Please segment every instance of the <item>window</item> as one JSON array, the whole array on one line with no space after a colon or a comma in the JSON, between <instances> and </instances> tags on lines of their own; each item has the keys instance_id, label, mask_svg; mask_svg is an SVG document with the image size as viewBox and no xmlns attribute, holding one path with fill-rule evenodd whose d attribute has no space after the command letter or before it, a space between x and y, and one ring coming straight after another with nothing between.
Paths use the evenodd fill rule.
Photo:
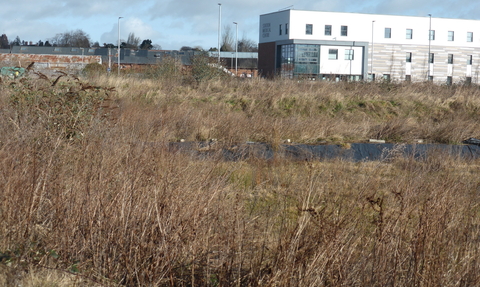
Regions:
<instances>
[{"instance_id":1,"label":"window","mask_svg":"<svg viewBox=\"0 0 480 287\"><path fill-rule=\"evenodd\" d=\"M429 40L435 40L435 30L430 30Z\"/></svg>"},{"instance_id":2,"label":"window","mask_svg":"<svg viewBox=\"0 0 480 287\"><path fill-rule=\"evenodd\" d=\"M29 49L26 47L21 47L20 50L22 51L26 51Z\"/></svg>"},{"instance_id":3,"label":"window","mask_svg":"<svg viewBox=\"0 0 480 287\"><path fill-rule=\"evenodd\" d=\"M411 82L411 75L407 75L406 74L405 79L407 82Z\"/></svg>"},{"instance_id":4,"label":"window","mask_svg":"<svg viewBox=\"0 0 480 287\"><path fill-rule=\"evenodd\" d=\"M429 58L429 63L433 64L434 62L434 53L430 53Z\"/></svg>"},{"instance_id":5,"label":"window","mask_svg":"<svg viewBox=\"0 0 480 287\"><path fill-rule=\"evenodd\" d=\"M312 35L313 31L313 25L311 24L306 24L306 35Z\"/></svg>"},{"instance_id":6,"label":"window","mask_svg":"<svg viewBox=\"0 0 480 287\"><path fill-rule=\"evenodd\" d=\"M467 42L473 42L473 32L467 32Z\"/></svg>"},{"instance_id":7,"label":"window","mask_svg":"<svg viewBox=\"0 0 480 287\"><path fill-rule=\"evenodd\" d=\"M288 30L288 23L286 23L285 26L285 33L287 36L289 31Z\"/></svg>"},{"instance_id":8,"label":"window","mask_svg":"<svg viewBox=\"0 0 480 287\"><path fill-rule=\"evenodd\" d=\"M429 76L428 79L429 81L433 81L433 76Z\"/></svg>"},{"instance_id":9,"label":"window","mask_svg":"<svg viewBox=\"0 0 480 287\"><path fill-rule=\"evenodd\" d=\"M413 29L406 29L406 39L413 39Z\"/></svg>"},{"instance_id":10,"label":"window","mask_svg":"<svg viewBox=\"0 0 480 287\"><path fill-rule=\"evenodd\" d=\"M331 36L332 30L332 26L330 25L325 25L325 36Z\"/></svg>"},{"instance_id":11,"label":"window","mask_svg":"<svg viewBox=\"0 0 480 287\"><path fill-rule=\"evenodd\" d=\"M341 26L341 36L347 36L348 34L348 26Z\"/></svg>"},{"instance_id":12,"label":"window","mask_svg":"<svg viewBox=\"0 0 480 287\"><path fill-rule=\"evenodd\" d=\"M345 60L354 60L354 50L352 49L346 49L345 52Z\"/></svg>"},{"instance_id":13,"label":"window","mask_svg":"<svg viewBox=\"0 0 480 287\"><path fill-rule=\"evenodd\" d=\"M448 41L454 41L454 31L448 31Z\"/></svg>"},{"instance_id":14,"label":"window","mask_svg":"<svg viewBox=\"0 0 480 287\"><path fill-rule=\"evenodd\" d=\"M280 24L279 27L279 35L282 35L282 24Z\"/></svg>"},{"instance_id":15,"label":"window","mask_svg":"<svg viewBox=\"0 0 480 287\"><path fill-rule=\"evenodd\" d=\"M387 38L391 38L391 28L385 28L385 30L384 37Z\"/></svg>"},{"instance_id":16,"label":"window","mask_svg":"<svg viewBox=\"0 0 480 287\"><path fill-rule=\"evenodd\" d=\"M294 67L294 50L295 48L293 44L289 44L285 45L282 45L281 48L280 55L281 53L280 66L280 71L282 76L290 78L293 77Z\"/></svg>"},{"instance_id":17,"label":"window","mask_svg":"<svg viewBox=\"0 0 480 287\"><path fill-rule=\"evenodd\" d=\"M294 74L309 74L311 75L319 73L320 64L319 66L320 45L307 45L291 44L296 49L291 53L293 53L294 61L292 64L294 68L293 71Z\"/></svg>"},{"instance_id":18,"label":"window","mask_svg":"<svg viewBox=\"0 0 480 287\"><path fill-rule=\"evenodd\" d=\"M467 65L472 65L473 59L472 55L469 55L467 59Z\"/></svg>"},{"instance_id":19,"label":"window","mask_svg":"<svg viewBox=\"0 0 480 287\"><path fill-rule=\"evenodd\" d=\"M390 81L391 77L390 79L390 74L383 74L383 80L386 81Z\"/></svg>"},{"instance_id":20,"label":"window","mask_svg":"<svg viewBox=\"0 0 480 287\"><path fill-rule=\"evenodd\" d=\"M448 54L448 64L453 64L453 54Z\"/></svg>"},{"instance_id":21,"label":"window","mask_svg":"<svg viewBox=\"0 0 480 287\"><path fill-rule=\"evenodd\" d=\"M331 60L337 60L338 58L338 49L329 49L329 55L328 59Z\"/></svg>"},{"instance_id":22,"label":"window","mask_svg":"<svg viewBox=\"0 0 480 287\"><path fill-rule=\"evenodd\" d=\"M57 47L55 47L54 50L56 52L60 52L61 50L61 48Z\"/></svg>"},{"instance_id":23,"label":"window","mask_svg":"<svg viewBox=\"0 0 480 287\"><path fill-rule=\"evenodd\" d=\"M412 53L408 52L410 53L406 53L406 61L407 63L411 63L412 61Z\"/></svg>"}]
</instances>

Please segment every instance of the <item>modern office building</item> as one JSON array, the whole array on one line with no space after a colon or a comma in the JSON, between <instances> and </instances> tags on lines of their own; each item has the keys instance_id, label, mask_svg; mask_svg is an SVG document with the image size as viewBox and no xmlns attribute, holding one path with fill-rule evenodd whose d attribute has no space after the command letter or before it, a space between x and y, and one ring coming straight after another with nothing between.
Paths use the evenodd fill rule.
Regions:
<instances>
[{"instance_id":1,"label":"modern office building","mask_svg":"<svg viewBox=\"0 0 480 287\"><path fill-rule=\"evenodd\" d=\"M289 10L260 15L258 67L260 75L269 77L277 75L290 78L301 76L316 79L348 79L357 80L374 78L401 81L422 81L431 80L438 83L479 82L480 56L480 20L474 20L437 18L428 15L421 17L313 11Z\"/></svg>"}]
</instances>

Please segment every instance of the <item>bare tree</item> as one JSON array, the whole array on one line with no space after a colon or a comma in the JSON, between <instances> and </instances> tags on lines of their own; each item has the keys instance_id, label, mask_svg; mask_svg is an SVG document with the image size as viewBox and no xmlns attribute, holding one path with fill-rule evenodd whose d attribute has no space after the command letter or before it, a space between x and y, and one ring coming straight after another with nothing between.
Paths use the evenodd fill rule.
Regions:
<instances>
[{"instance_id":1,"label":"bare tree","mask_svg":"<svg viewBox=\"0 0 480 287\"><path fill-rule=\"evenodd\" d=\"M130 33L129 33L125 47L126 48L134 49L138 49L140 42L140 38L135 36L136 35L132 32Z\"/></svg>"},{"instance_id":2,"label":"bare tree","mask_svg":"<svg viewBox=\"0 0 480 287\"><path fill-rule=\"evenodd\" d=\"M235 49L234 50L235 41L231 26L230 25L226 25L223 30L221 41L222 45L221 46L220 51L234 51Z\"/></svg>"},{"instance_id":3,"label":"bare tree","mask_svg":"<svg viewBox=\"0 0 480 287\"><path fill-rule=\"evenodd\" d=\"M62 47L82 47L86 48L90 47L90 38L88 34L87 34L83 31L79 29L78 30L72 31L68 31L64 33L59 33L57 34L52 38L50 40L54 45Z\"/></svg>"},{"instance_id":4,"label":"bare tree","mask_svg":"<svg viewBox=\"0 0 480 287\"><path fill-rule=\"evenodd\" d=\"M240 41L239 39L238 46L238 51L241 52L256 52L258 51L258 47L255 41L246 38L245 35L244 35Z\"/></svg>"}]
</instances>

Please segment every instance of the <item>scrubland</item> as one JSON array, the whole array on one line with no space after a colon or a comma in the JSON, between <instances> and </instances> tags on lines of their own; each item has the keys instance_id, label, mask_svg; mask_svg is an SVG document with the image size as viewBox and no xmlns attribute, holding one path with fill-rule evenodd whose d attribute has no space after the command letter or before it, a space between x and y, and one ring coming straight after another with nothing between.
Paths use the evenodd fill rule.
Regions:
<instances>
[{"instance_id":1,"label":"scrubland","mask_svg":"<svg viewBox=\"0 0 480 287\"><path fill-rule=\"evenodd\" d=\"M256 140L277 146L286 139L305 144L362 142L372 138L398 143L409 143L418 138L430 143L460 144L465 138L480 137L480 90L478 86L381 83L334 83L297 80L241 80L223 77L208 78L191 76L153 70L143 74L105 75L93 72L79 77L68 75L43 79L34 74L22 79L2 81L0 85L0 285L5 286L475 286L480 284L480 184L478 160L465 160L439 152L424 160L403 157L392 151L381 161L368 162L328 161L290 161L280 157L267 161L255 159L233 162L214 156L201 160L170 150L167 143L181 140L204 141L215 138L220 146Z\"/></svg>"}]
</instances>

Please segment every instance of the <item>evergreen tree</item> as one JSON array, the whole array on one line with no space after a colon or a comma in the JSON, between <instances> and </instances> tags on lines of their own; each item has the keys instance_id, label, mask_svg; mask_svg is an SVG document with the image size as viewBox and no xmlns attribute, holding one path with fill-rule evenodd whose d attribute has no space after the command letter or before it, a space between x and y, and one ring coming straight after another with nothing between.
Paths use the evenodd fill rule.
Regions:
<instances>
[{"instance_id":1,"label":"evergreen tree","mask_svg":"<svg viewBox=\"0 0 480 287\"><path fill-rule=\"evenodd\" d=\"M11 42L11 45L16 46L20 46L22 42L23 41L21 41L19 36L17 36L14 41Z\"/></svg>"},{"instance_id":2,"label":"evergreen tree","mask_svg":"<svg viewBox=\"0 0 480 287\"><path fill-rule=\"evenodd\" d=\"M149 50L153 48L152 41L150 39L147 39L143 40L143 41L140 46L140 49L145 50Z\"/></svg>"},{"instance_id":3,"label":"evergreen tree","mask_svg":"<svg viewBox=\"0 0 480 287\"><path fill-rule=\"evenodd\" d=\"M7 38L6 34L2 34L0 38L0 48L3 49L8 49L9 47L8 36Z\"/></svg>"}]
</instances>

